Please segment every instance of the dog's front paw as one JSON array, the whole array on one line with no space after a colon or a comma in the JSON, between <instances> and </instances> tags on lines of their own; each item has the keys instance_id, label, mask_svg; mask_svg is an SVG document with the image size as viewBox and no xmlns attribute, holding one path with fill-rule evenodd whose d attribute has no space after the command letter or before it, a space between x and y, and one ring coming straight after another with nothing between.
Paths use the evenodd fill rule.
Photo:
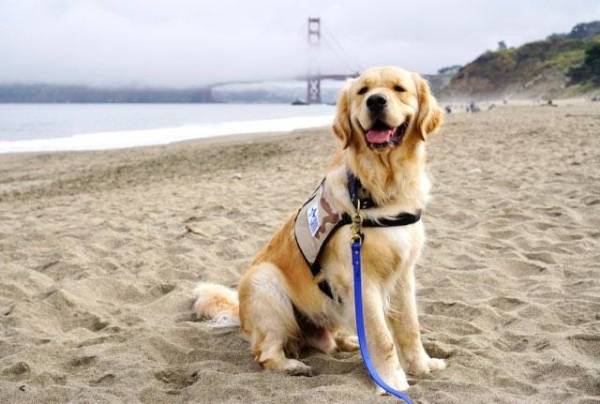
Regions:
<instances>
[{"instance_id":1,"label":"dog's front paw","mask_svg":"<svg viewBox=\"0 0 600 404\"><path fill-rule=\"evenodd\" d=\"M446 368L446 363L443 359L433 358L430 357L425 353L409 361L408 372L413 375L418 376L422 376L436 371L441 370Z\"/></svg>"},{"instance_id":2,"label":"dog's front paw","mask_svg":"<svg viewBox=\"0 0 600 404\"><path fill-rule=\"evenodd\" d=\"M445 369L447 365L445 360L437 358L429 358L428 363L429 371L432 372Z\"/></svg>"},{"instance_id":3,"label":"dog's front paw","mask_svg":"<svg viewBox=\"0 0 600 404\"><path fill-rule=\"evenodd\" d=\"M408 390L409 386L405 375L402 371L402 373L397 372L389 381L390 378L384 378L384 380L388 385L396 390L400 391L404 391ZM384 389L377 385L376 386L376 394L382 396L388 394Z\"/></svg>"}]
</instances>

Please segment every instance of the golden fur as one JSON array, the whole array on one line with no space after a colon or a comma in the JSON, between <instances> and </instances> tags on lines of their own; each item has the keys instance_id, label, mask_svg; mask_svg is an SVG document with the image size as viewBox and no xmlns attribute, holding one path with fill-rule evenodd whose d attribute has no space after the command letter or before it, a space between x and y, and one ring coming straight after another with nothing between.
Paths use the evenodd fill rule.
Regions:
<instances>
[{"instance_id":1,"label":"golden fur","mask_svg":"<svg viewBox=\"0 0 600 404\"><path fill-rule=\"evenodd\" d=\"M418 75L393 67L367 69L359 78L349 81L340 94L333 129L343 146L333 157L326 174L326 185L332 191L334 208L338 211L353 213L347 190L347 169L351 170L370 193L379 207L362 211L367 217L376 218L425 209L430 185L426 173L425 139L442 124L443 114L430 92L427 82ZM310 345L328 353L337 350L357 350L356 338L343 333L354 330L353 284L350 251L350 226L342 227L330 240L320 260L322 272L315 280L297 247L294 237L294 215L292 215L256 257L239 283L239 315L242 330L249 338L254 359L265 368L286 371L292 374L311 374L310 367L291 357L304 345ZM445 367L444 360L429 358L422 345L415 301L414 267L424 243L424 228L421 221L409 226L364 229L365 241L362 249L364 310L368 337L368 346L374 363L384 381L401 391L408 388L405 372L422 375ZM375 149L367 141L366 132L375 123L366 103L367 98L375 93L387 99L384 122L394 128L406 122L408 126L399 144ZM199 315L214 318L222 308L228 316L238 306L234 298L225 298L220 286L203 284L198 293L198 301L214 302L214 306L196 303L195 309ZM341 298L342 304L330 299L316 285L324 278L328 281L335 295Z\"/></svg>"}]
</instances>

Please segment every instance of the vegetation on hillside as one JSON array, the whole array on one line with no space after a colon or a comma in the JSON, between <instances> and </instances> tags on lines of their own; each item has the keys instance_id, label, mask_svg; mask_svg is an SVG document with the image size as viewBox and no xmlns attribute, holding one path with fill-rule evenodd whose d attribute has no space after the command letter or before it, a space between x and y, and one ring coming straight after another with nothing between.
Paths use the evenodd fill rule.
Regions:
<instances>
[{"instance_id":1,"label":"vegetation on hillside","mask_svg":"<svg viewBox=\"0 0 600 404\"><path fill-rule=\"evenodd\" d=\"M590 82L596 85L600 86L600 42L598 42L588 48L585 53L585 58L582 64L572 68L567 72L573 84L582 83L588 83Z\"/></svg>"},{"instance_id":2,"label":"vegetation on hillside","mask_svg":"<svg viewBox=\"0 0 600 404\"><path fill-rule=\"evenodd\" d=\"M443 92L447 96L503 96L520 95L553 97L567 94L572 95L573 91L590 89L589 85L578 87L574 90L567 86L571 84L590 83L600 86L598 73L600 68L600 21L578 25L568 34L554 34L543 40L528 43L516 48L499 47L498 51L488 51L460 69Z\"/></svg>"}]
</instances>

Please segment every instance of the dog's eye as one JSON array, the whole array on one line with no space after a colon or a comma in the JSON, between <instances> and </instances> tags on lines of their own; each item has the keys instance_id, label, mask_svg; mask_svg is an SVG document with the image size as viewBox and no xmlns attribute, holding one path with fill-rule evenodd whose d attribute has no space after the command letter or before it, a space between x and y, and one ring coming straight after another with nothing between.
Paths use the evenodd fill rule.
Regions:
<instances>
[{"instance_id":1,"label":"dog's eye","mask_svg":"<svg viewBox=\"0 0 600 404\"><path fill-rule=\"evenodd\" d=\"M394 91L401 92L407 91L405 89L405 88L399 85L395 85L394 87Z\"/></svg>"},{"instance_id":2,"label":"dog's eye","mask_svg":"<svg viewBox=\"0 0 600 404\"><path fill-rule=\"evenodd\" d=\"M360 95L364 95L367 91L368 93L368 87L362 87L358 92L357 94Z\"/></svg>"}]
</instances>

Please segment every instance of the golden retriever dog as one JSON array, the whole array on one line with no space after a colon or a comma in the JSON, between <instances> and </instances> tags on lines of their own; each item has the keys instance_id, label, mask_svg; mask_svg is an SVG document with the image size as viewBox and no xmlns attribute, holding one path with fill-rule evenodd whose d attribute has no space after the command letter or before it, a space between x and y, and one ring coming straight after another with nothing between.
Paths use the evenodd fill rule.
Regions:
<instances>
[{"instance_id":1,"label":"golden retriever dog","mask_svg":"<svg viewBox=\"0 0 600 404\"><path fill-rule=\"evenodd\" d=\"M351 226L341 226L331 237L318 257L320 270L317 276L313 275L295 239L294 227L296 218L294 213L259 253L241 279L237 292L219 285L203 283L196 288L194 308L197 316L225 323L238 323L250 341L252 356L263 368L287 372L296 375L311 375L311 368L297 359L297 352L307 345L329 354L337 350L356 350L353 287L353 271L351 263ZM323 185L329 197L328 208L351 216L355 211L348 190L349 172L361 182L363 191L368 193L375 206L360 210L365 220L384 220L401 212L417 214L425 208L430 188L426 167L426 140L442 125L443 113L431 93L427 82L417 74L394 67L378 67L366 70L360 77L348 81L339 96L332 130L342 144L331 160ZM429 357L422 344L416 305L414 270L425 240L424 226L421 220L409 225L365 228L362 250L363 301L369 351L377 371L389 385L399 390L409 388L405 372L418 376L445 368L445 361ZM329 286L329 295L318 286L324 280Z\"/></svg>"}]
</instances>

